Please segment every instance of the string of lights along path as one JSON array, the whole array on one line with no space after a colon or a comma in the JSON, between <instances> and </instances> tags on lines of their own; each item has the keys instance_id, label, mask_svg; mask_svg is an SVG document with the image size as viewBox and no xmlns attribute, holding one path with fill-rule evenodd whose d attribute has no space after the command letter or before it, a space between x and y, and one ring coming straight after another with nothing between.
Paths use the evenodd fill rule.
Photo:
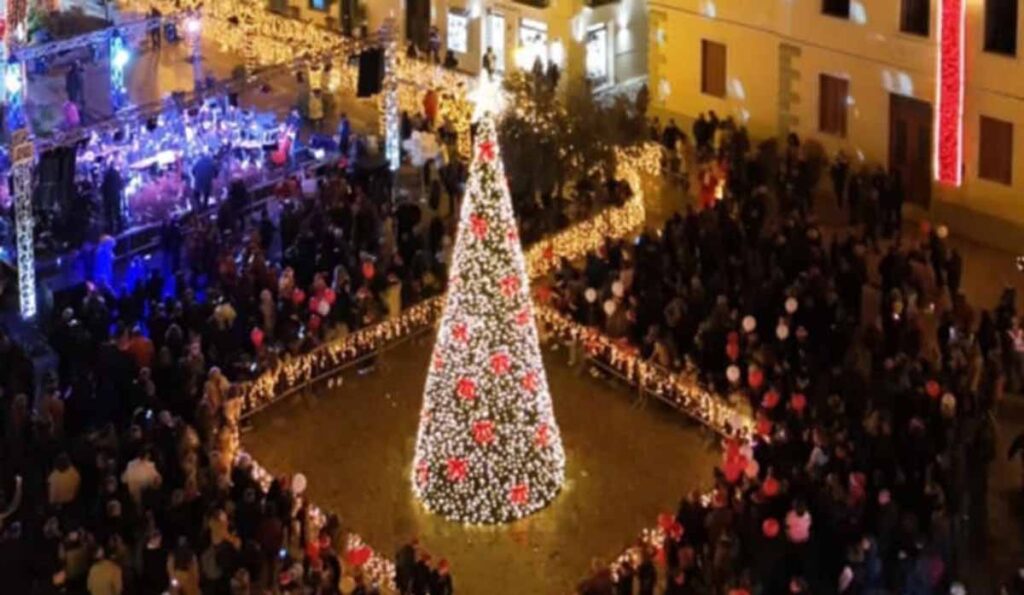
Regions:
<instances>
[{"instance_id":1,"label":"string of lights along path","mask_svg":"<svg viewBox=\"0 0 1024 595\"><path fill-rule=\"evenodd\" d=\"M487 113L481 119L460 220L445 306L427 378L412 470L414 495L431 511L462 523L495 524L517 520L546 506L558 495L564 480L565 457L542 361L524 258L496 138L493 116Z\"/></svg>"}]
</instances>

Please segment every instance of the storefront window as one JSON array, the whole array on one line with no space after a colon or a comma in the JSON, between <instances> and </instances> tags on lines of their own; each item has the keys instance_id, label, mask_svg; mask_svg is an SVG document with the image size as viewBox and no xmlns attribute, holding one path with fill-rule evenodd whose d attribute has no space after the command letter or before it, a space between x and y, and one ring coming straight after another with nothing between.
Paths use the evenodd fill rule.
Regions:
<instances>
[{"instance_id":1,"label":"storefront window","mask_svg":"<svg viewBox=\"0 0 1024 595\"><path fill-rule=\"evenodd\" d=\"M523 69L530 69L538 59L546 66L547 56L548 28L546 23L531 19L524 18L520 20L519 35L519 48L517 58L517 65Z\"/></svg>"},{"instance_id":2,"label":"storefront window","mask_svg":"<svg viewBox=\"0 0 1024 595\"><path fill-rule=\"evenodd\" d=\"M468 17L462 14L449 11L447 19L447 48L457 53L466 53L468 50Z\"/></svg>"},{"instance_id":3,"label":"storefront window","mask_svg":"<svg viewBox=\"0 0 1024 595\"><path fill-rule=\"evenodd\" d=\"M606 24L592 26L587 32L585 48L586 52L586 76L595 84L602 84L608 82L608 29Z\"/></svg>"}]
</instances>

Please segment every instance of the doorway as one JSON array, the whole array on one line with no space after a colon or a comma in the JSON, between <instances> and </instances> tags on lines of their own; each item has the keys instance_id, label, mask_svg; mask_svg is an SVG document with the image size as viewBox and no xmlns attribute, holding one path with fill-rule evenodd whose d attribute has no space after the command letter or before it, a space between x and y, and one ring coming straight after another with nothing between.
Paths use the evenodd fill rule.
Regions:
<instances>
[{"instance_id":1,"label":"doorway","mask_svg":"<svg viewBox=\"0 0 1024 595\"><path fill-rule=\"evenodd\" d=\"M421 52L425 52L428 46L429 34L431 19L431 5L430 0L408 0L406 7L406 35L407 41L413 42Z\"/></svg>"},{"instance_id":2,"label":"doorway","mask_svg":"<svg viewBox=\"0 0 1024 595\"><path fill-rule=\"evenodd\" d=\"M889 170L900 174L907 201L928 208L930 203L933 175L933 124L932 107L930 103L904 96L892 94L890 98Z\"/></svg>"},{"instance_id":3,"label":"doorway","mask_svg":"<svg viewBox=\"0 0 1024 595\"><path fill-rule=\"evenodd\" d=\"M506 42L505 38L506 20L502 13L492 12L487 15L487 24L485 30L485 52L487 47L491 48L495 57L495 63L494 67L496 72L501 73L505 72L505 48Z\"/></svg>"}]
</instances>

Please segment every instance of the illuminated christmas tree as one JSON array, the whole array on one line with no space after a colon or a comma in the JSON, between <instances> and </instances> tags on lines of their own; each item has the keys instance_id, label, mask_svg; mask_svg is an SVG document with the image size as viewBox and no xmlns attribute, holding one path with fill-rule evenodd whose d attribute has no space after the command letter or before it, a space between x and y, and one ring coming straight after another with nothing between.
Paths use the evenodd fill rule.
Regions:
<instances>
[{"instance_id":1,"label":"illuminated christmas tree","mask_svg":"<svg viewBox=\"0 0 1024 595\"><path fill-rule=\"evenodd\" d=\"M521 518L547 505L558 493L563 482L565 459L544 370L528 286L526 268L492 118L486 115L480 122L474 156L463 202L444 312L427 378L412 474L414 493L431 511L466 523L499 523Z\"/></svg>"}]
</instances>

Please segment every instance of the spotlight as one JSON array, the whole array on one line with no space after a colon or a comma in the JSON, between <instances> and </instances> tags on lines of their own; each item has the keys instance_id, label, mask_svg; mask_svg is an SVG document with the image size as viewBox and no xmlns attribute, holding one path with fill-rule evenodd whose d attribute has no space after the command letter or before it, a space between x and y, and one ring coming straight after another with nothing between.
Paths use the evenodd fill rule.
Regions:
<instances>
[{"instance_id":1,"label":"spotlight","mask_svg":"<svg viewBox=\"0 0 1024 595\"><path fill-rule=\"evenodd\" d=\"M123 69L128 63L132 53L122 43L116 43L112 51L111 62L114 68L119 69Z\"/></svg>"},{"instance_id":2,"label":"spotlight","mask_svg":"<svg viewBox=\"0 0 1024 595\"><path fill-rule=\"evenodd\" d=\"M185 19L185 29L187 34L192 35L197 35L200 31L201 27L201 23L199 17L191 16Z\"/></svg>"},{"instance_id":3,"label":"spotlight","mask_svg":"<svg viewBox=\"0 0 1024 595\"><path fill-rule=\"evenodd\" d=\"M5 88L9 94L17 94L22 88L22 79L19 66L15 65L10 65L7 69L4 80Z\"/></svg>"}]
</instances>

